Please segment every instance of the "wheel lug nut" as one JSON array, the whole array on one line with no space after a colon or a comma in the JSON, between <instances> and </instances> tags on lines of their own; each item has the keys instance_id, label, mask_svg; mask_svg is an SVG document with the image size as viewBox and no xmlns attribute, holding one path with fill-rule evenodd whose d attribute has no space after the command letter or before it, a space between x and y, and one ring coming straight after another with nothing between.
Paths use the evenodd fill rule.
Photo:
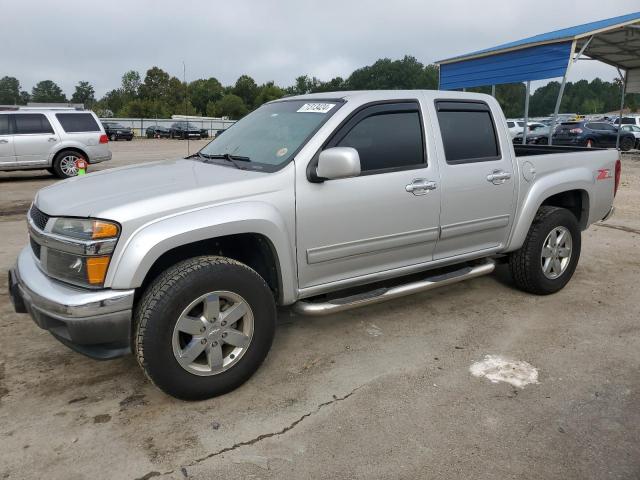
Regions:
<instances>
[{"instance_id":1,"label":"wheel lug nut","mask_svg":"<svg viewBox=\"0 0 640 480\"><path fill-rule=\"evenodd\" d=\"M214 346L214 347L218 345L218 342L214 342L213 341L212 346Z\"/></svg>"},{"instance_id":2,"label":"wheel lug nut","mask_svg":"<svg viewBox=\"0 0 640 480\"><path fill-rule=\"evenodd\" d=\"M227 333L222 333L222 338L225 338L227 335Z\"/></svg>"},{"instance_id":3,"label":"wheel lug nut","mask_svg":"<svg viewBox=\"0 0 640 480\"><path fill-rule=\"evenodd\" d=\"M206 339L202 339L201 342L201 344L206 344L207 342L207 340Z\"/></svg>"},{"instance_id":4,"label":"wheel lug nut","mask_svg":"<svg viewBox=\"0 0 640 480\"><path fill-rule=\"evenodd\" d=\"M202 327L200 330L200 333L204 333L206 329L204 328L206 327Z\"/></svg>"}]
</instances>

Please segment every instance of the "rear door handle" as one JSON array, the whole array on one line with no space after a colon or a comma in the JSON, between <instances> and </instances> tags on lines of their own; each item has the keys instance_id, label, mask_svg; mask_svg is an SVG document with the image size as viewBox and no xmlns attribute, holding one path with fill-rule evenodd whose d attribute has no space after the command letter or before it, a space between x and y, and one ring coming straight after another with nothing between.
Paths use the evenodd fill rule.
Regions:
<instances>
[{"instance_id":1,"label":"rear door handle","mask_svg":"<svg viewBox=\"0 0 640 480\"><path fill-rule=\"evenodd\" d=\"M48 142L56 142L57 140L56 138L50 137L49 139L48 137Z\"/></svg>"},{"instance_id":2,"label":"rear door handle","mask_svg":"<svg viewBox=\"0 0 640 480\"><path fill-rule=\"evenodd\" d=\"M504 184L506 180L510 179L512 175L510 172L506 172L501 170L494 170L491 174L487 175L487 181L488 181L496 185Z\"/></svg>"},{"instance_id":3,"label":"rear door handle","mask_svg":"<svg viewBox=\"0 0 640 480\"><path fill-rule=\"evenodd\" d=\"M7 144L8 142L8 140L4 139L0 139L0 144Z\"/></svg>"},{"instance_id":4,"label":"rear door handle","mask_svg":"<svg viewBox=\"0 0 640 480\"><path fill-rule=\"evenodd\" d=\"M430 191L435 190L437 186L436 182L421 178L417 178L419 179L414 179L411 183L405 186L406 191L415 195L424 195Z\"/></svg>"}]
</instances>

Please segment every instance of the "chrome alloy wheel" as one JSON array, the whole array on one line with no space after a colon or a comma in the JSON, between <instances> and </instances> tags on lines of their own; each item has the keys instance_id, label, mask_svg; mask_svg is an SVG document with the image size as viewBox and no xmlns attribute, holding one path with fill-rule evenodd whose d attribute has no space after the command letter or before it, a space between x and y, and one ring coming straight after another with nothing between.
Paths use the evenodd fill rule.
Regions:
<instances>
[{"instance_id":1,"label":"chrome alloy wheel","mask_svg":"<svg viewBox=\"0 0 640 480\"><path fill-rule=\"evenodd\" d=\"M78 169L76 163L78 157L71 155L67 155L61 159L60 164L60 169L65 175L70 177L78 175Z\"/></svg>"},{"instance_id":2,"label":"chrome alloy wheel","mask_svg":"<svg viewBox=\"0 0 640 480\"><path fill-rule=\"evenodd\" d=\"M222 373L236 364L247 350L252 340L254 329L254 318L251 308L246 300L238 294L227 291L214 291L200 296L188 305L179 317L174 328L172 342L174 356L182 368L195 375L208 376Z\"/></svg>"},{"instance_id":3,"label":"chrome alloy wheel","mask_svg":"<svg viewBox=\"0 0 640 480\"><path fill-rule=\"evenodd\" d=\"M541 256L541 264L544 275L549 279L556 279L562 275L566 270L571 260L572 250L572 239L570 231L565 226L557 226L551 230L544 241Z\"/></svg>"}]
</instances>

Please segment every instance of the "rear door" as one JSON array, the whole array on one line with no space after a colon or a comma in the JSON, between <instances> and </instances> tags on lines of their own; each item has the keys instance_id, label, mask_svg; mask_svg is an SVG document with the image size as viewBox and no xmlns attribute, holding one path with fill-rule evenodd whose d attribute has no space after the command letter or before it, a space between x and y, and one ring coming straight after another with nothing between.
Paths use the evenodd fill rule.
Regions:
<instances>
[{"instance_id":1,"label":"rear door","mask_svg":"<svg viewBox=\"0 0 640 480\"><path fill-rule=\"evenodd\" d=\"M55 146L59 141L59 136L55 133L51 124L45 115L41 113L22 113L18 114L12 114L14 125L14 144L16 159L16 163L25 165L34 164L46 164Z\"/></svg>"},{"instance_id":2,"label":"rear door","mask_svg":"<svg viewBox=\"0 0 640 480\"><path fill-rule=\"evenodd\" d=\"M15 164L15 156L13 138L10 128L9 115L5 114L0 114L0 167Z\"/></svg>"},{"instance_id":3,"label":"rear door","mask_svg":"<svg viewBox=\"0 0 640 480\"><path fill-rule=\"evenodd\" d=\"M482 101L443 100L435 101L441 143L440 158L441 193L440 238L435 249L434 260L475 252L494 250L506 243L513 219L516 179L512 156L512 147L504 141L508 136L503 124L496 121L488 104Z\"/></svg>"}]
</instances>

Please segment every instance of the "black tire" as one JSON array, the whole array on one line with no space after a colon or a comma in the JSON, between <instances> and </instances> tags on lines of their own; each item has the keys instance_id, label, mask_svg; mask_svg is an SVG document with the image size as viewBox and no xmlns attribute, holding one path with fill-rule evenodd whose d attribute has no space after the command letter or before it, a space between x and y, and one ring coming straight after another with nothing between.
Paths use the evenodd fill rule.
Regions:
<instances>
[{"instance_id":1,"label":"black tire","mask_svg":"<svg viewBox=\"0 0 640 480\"><path fill-rule=\"evenodd\" d=\"M554 293L562 289L569 281L573 275L579 259L581 248L581 234L576 217L567 209L549 206L542 206L537 213L532 224L522 247L510 255L509 262L510 271L515 284L520 290L539 295L546 295ZM550 279L544 274L541 260L541 256L544 243L551 231L557 227L564 227L570 232L572 243L571 255L564 271L556 279Z\"/></svg>"},{"instance_id":2,"label":"black tire","mask_svg":"<svg viewBox=\"0 0 640 480\"><path fill-rule=\"evenodd\" d=\"M73 177L77 176L77 171L73 176L65 172L62 166L62 162L65 157L71 156L75 157L75 160L79 159L82 156L75 151L71 150L63 150L57 154L54 159L52 168L48 170L53 172L57 177L64 179Z\"/></svg>"},{"instance_id":3,"label":"black tire","mask_svg":"<svg viewBox=\"0 0 640 480\"><path fill-rule=\"evenodd\" d=\"M129 137L131 138L127 138L126 141L132 141L133 137Z\"/></svg>"},{"instance_id":4,"label":"black tire","mask_svg":"<svg viewBox=\"0 0 640 480\"><path fill-rule=\"evenodd\" d=\"M57 174L54 168L46 168L46 169L49 173L53 175L57 175Z\"/></svg>"},{"instance_id":5,"label":"black tire","mask_svg":"<svg viewBox=\"0 0 640 480\"><path fill-rule=\"evenodd\" d=\"M625 137L621 139L620 144L620 149L625 152L630 150L634 147L635 143L635 138Z\"/></svg>"},{"instance_id":6,"label":"black tire","mask_svg":"<svg viewBox=\"0 0 640 480\"><path fill-rule=\"evenodd\" d=\"M133 346L138 362L150 380L163 391L177 398L188 400L206 399L226 393L238 387L250 378L264 360L271 346L275 332L276 316L276 307L273 295L263 278L248 266L229 258L214 256L200 256L183 261L166 270L148 287L135 309ZM200 376L188 371L181 366L174 355L172 346L173 330L181 313L189 304L200 296L213 291L230 291L243 297L249 305L253 314L253 336L246 351L235 365L220 373L208 376Z\"/></svg>"}]
</instances>

